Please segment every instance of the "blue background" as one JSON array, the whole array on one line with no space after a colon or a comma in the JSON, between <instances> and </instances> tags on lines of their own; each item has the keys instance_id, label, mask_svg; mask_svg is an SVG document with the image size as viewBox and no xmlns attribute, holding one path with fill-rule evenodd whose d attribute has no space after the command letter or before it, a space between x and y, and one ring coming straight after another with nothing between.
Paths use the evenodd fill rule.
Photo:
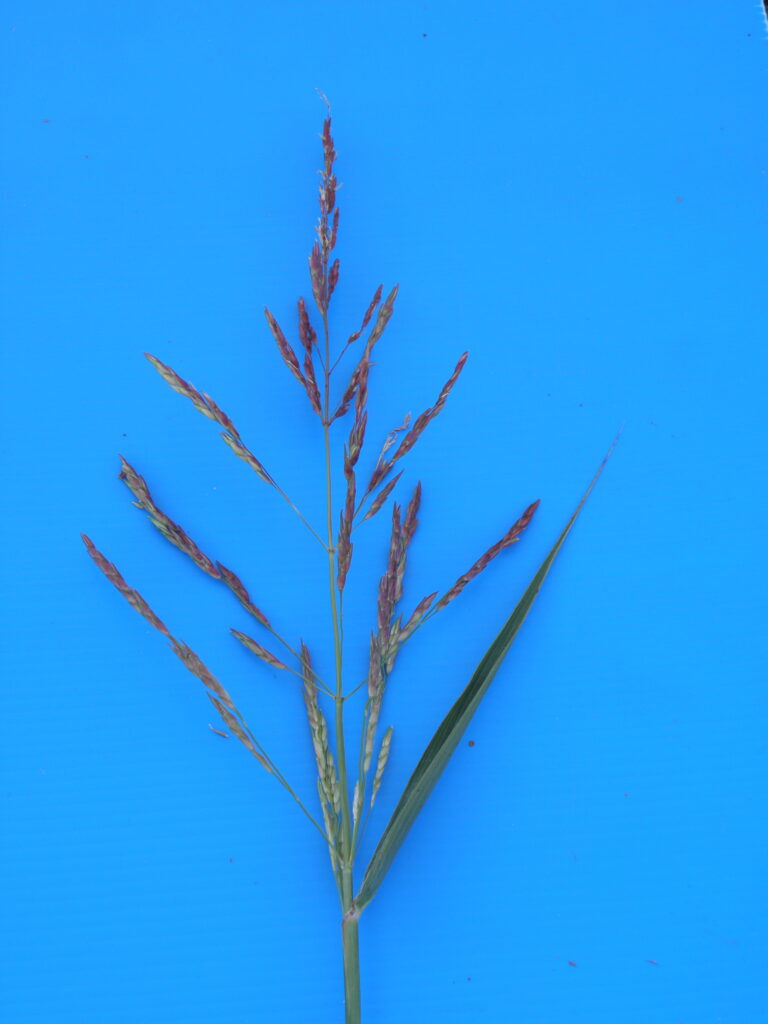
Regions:
<instances>
[{"instance_id":1,"label":"blue background","mask_svg":"<svg viewBox=\"0 0 768 1024\"><path fill-rule=\"evenodd\" d=\"M768 37L757 2L419 3L10 2L2 17L4 108L3 402L4 590L2 1007L8 1024L127 1024L342 1020L338 910L324 849L286 796L235 742L218 738L203 690L97 573L78 540L84 529L230 689L281 768L311 801L314 771L298 687L251 658L226 633L250 623L235 601L156 534L116 479L119 450L145 475L157 500L211 555L236 568L281 630L308 640L326 672L330 663L323 556L295 518L220 442L212 426L166 388L140 355L147 348L215 397L308 517L322 519L322 452L310 408L282 365L261 315L266 302L289 327L312 243L323 89L332 101L339 159L342 275L331 320L337 339L353 329L379 280L402 288L372 379L369 461L387 429L429 405L465 347L472 357L448 406L410 456L400 497L421 477L425 496L404 603L450 584L536 496L543 504L530 532L403 652L383 716L396 727L393 753L362 858L369 853L421 751L560 529L622 421L623 438L517 644L375 901L361 920L365 1023L483 1020L521 1024L750 1024L765 1019L765 482L766 78ZM388 529L383 516L357 535L345 630L352 674L362 671Z\"/></svg>"}]
</instances>

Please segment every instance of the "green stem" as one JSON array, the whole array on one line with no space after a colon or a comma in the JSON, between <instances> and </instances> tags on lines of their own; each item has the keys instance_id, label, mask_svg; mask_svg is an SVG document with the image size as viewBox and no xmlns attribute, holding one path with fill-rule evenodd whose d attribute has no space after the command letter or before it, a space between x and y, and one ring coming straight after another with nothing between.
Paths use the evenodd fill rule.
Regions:
<instances>
[{"instance_id":1,"label":"green stem","mask_svg":"<svg viewBox=\"0 0 768 1024\"><path fill-rule=\"evenodd\" d=\"M345 913L342 919L342 937L344 968L345 998L345 1024L361 1024L361 1008L358 929L359 914L356 908L351 907Z\"/></svg>"},{"instance_id":2,"label":"green stem","mask_svg":"<svg viewBox=\"0 0 768 1024\"><path fill-rule=\"evenodd\" d=\"M325 392L324 399L325 413L323 417L326 471L329 592L334 642L336 679L335 710L336 752L341 808L341 826L337 853L341 868L342 938L345 990L345 1024L360 1024L361 1015L358 930L358 915L353 898L353 859L351 818L344 732L343 655L339 602L337 598L333 516L330 435L329 431L330 351L327 314L323 314L325 344Z\"/></svg>"},{"instance_id":3,"label":"green stem","mask_svg":"<svg viewBox=\"0 0 768 1024\"><path fill-rule=\"evenodd\" d=\"M329 428L329 393L330 375L325 373L325 406L324 429L326 473L329 588L334 643L336 691L334 696L338 775L341 800L341 819L340 856L343 865L350 856L351 818L349 800L344 733L344 715L341 630L337 600L335 573L335 558L336 550L334 542L330 439ZM323 316L327 364L329 355L329 337L327 316Z\"/></svg>"}]
</instances>

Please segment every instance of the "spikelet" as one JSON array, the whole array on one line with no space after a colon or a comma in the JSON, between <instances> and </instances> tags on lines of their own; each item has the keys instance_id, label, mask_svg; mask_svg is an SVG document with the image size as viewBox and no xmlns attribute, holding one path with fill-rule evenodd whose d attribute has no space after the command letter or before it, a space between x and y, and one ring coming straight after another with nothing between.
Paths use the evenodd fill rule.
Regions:
<instances>
[{"instance_id":1,"label":"spikelet","mask_svg":"<svg viewBox=\"0 0 768 1024\"><path fill-rule=\"evenodd\" d=\"M216 562L222 580L230 590L238 599L244 608L266 627L271 628L270 623L265 614L253 603L247 590L237 575L231 570L224 566L221 562Z\"/></svg>"},{"instance_id":2,"label":"spikelet","mask_svg":"<svg viewBox=\"0 0 768 1024\"><path fill-rule=\"evenodd\" d=\"M391 725L386 731L382 740L378 755L377 764L372 787L372 793L370 803L371 810L373 808L378 791L380 787L385 767L389 756L393 731Z\"/></svg>"},{"instance_id":3,"label":"spikelet","mask_svg":"<svg viewBox=\"0 0 768 1024\"><path fill-rule=\"evenodd\" d=\"M353 827L357 825L362 807L363 801L363 788L359 779L355 786L353 798L352 815Z\"/></svg>"},{"instance_id":4,"label":"spikelet","mask_svg":"<svg viewBox=\"0 0 768 1024\"><path fill-rule=\"evenodd\" d=\"M231 628L230 632L250 651L262 660L271 666L283 670L287 670L287 666L274 655L255 640L246 634Z\"/></svg>"},{"instance_id":5,"label":"spikelet","mask_svg":"<svg viewBox=\"0 0 768 1024\"><path fill-rule=\"evenodd\" d=\"M339 813L341 803L340 793L333 756L329 745L327 723L318 703L317 686L309 652L306 645L302 640L300 650L300 658L302 670L304 699L318 774L319 783L329 807L333 808L335 814Z\"/></svg>"}]
</instances>

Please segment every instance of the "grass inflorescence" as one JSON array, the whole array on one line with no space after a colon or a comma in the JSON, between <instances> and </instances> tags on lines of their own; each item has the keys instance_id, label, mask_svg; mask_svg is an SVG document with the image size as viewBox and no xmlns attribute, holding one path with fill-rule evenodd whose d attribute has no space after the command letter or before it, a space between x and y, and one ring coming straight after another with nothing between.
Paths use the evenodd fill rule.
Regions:
<instances>
[{"instance_id":1,"label":"grass inflorescence","mask_svg":"<svg viewBox=\"0 0 768 1024\"><path fill-rule=\"evenodd\" d=\"M121 456L120 478L154 527L210 577L225 585L255 621L250 632L232 628L233 637L267 666L295 675L301 684L316 770L319 814L313 813L293 788L246 723L227 690L186 643L174 637L145 600L85 535L86 549L100 570L124 597L168 642L185 667L198 679L229 733L286 789L326 844L341 906L346 1022L361 1021L358 937L359 915L376 893L407 832L430 793L514 639L585 499L579 506L465 688L444 719L414 771L358 885L355 877L356 857L390 757L395 730L389 724L380 737L386 690L399 653L417 630L452 602L497 556L520 540L537 510L538 500L528 504L501 538L491 546L443 593L432 591L410 609L401 607L409 551L417 530L422 496L422 482L415 482L405 504L392 500L389 545L376 592L375 625L369 637L367 678L349 683L343 672L343 596L361 526L384 509L406 470L402 462L445 406L466 364L468 353L461 354L434 402L412 421L409 415L383 439L370 476L358 477L360 456L367 441L369 387L374 352L394 313L399 287L377 286L357 328L338 346L332 343L328 311L340 276L340 260L334 256L340 219L337 203L336 155L329 112L323 123L318 222L309 260L311 302L301 295L297 301L296 347L268 307L264 315L282 361L308 401L324 437L325 523L313 527L247 444L230 418L207 393L199 391L168 365L149 353L146 357L165 382L217 426L227 447L285 501L324 550L328 573L329 645L334 650L334 679L322 680L315 670L309 647L300 634L293 642L278 633L236 573L202 551L181 525L158 507L143 476ZM362 688L365 696L356 757L351 760L345 738L347 698ZM339 457L345 490L337 505L332 486L333 457ZM343 372L342 362L357 351L355 365ZM348 423L339 447L337 427L342 420ZM335 745L331 741L329 720L333 720ZM258 601L268 582L260 580Z\"/></svg>"}]
</instances>

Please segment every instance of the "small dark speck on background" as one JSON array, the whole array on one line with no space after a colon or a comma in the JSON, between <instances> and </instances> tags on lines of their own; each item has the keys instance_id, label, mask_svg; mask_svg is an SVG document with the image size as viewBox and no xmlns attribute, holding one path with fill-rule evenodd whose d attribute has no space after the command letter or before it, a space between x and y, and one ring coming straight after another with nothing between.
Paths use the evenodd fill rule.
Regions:
<instances>
[{"instance_id":1,"label":"small dark speck on background","mask_svg":"<svg viewBox=\"0 0 768 1024\"><path fill-rule=\"evenodd\" d=\"M470 976L468 976L467 979L468 982L470 982L472 981L472 977Z\"/></svg>"},{"instance_id":2,"label":"small dark speck on background","mask_svg":"<svg viewBox=\"0 0 768 1024\"><path fill-rule=\"evenodd\" d=\"M468 746L470 747L474 747L475 745L475 741L473 740L469 740L468 742Z\"/></svg>"},{"instance_id":3,"label":"small dark speck on background","mask_svg":"<svg viewBox=\"0 0 768 1024\"><path fill-rule=\"evenodd\" d=\"M577 963L573 961L568 960L567 963L568 965L573 967L577 967Z\"/></svg>"},{"instance_id":4,"label":"small dark speck on background","mask_svg":"<svg viewBox=\"0 0 768 1024\"><path fill-rule=\"evenodd\" d=\"M422 33L422 38L427 38L427 33Z\"/></svg>"},{"instance_id":5,"label":"small dark speck on background","mask_svg":"<svg viewBox=\"0 0 768 1024\"><path fill-rule=\"evenodd\" d=\"M657 961L651 959L647 959L646 962L651 965L655 966L659 965Z\"/></svg>"}]
</instances>

